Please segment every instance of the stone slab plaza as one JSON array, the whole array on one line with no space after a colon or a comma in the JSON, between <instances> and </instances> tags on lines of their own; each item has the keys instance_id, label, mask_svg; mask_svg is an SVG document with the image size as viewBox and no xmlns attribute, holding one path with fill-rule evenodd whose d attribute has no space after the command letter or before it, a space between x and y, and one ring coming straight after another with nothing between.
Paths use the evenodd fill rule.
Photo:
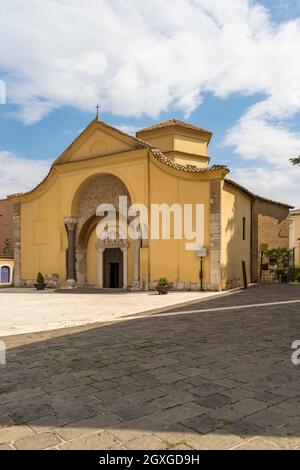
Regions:
<instances>
[{"instance_id":1,"label":"stone slab plaza","mask_svg":"<svg viewBox=\"0 0 300 470\"><path fill-rule=\"evenodd\" d=\"M300 366L293 365L291 358L291 346L300 331L300 289L298 285L268 285L254 287L223 297L217 297L157 314L135 315L114 321L65 329L1 337L7 346L7 364L1 368L0 413L0 449L7 449L207 449L300 449Z\"/></svg>"}]
</instances>

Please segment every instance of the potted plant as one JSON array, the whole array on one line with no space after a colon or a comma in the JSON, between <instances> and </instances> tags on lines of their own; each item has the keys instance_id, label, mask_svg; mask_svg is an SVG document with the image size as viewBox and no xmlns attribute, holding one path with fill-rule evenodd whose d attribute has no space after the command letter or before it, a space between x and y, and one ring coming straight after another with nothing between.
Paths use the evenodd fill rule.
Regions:
<instances>
[{"instance_id":1,"label":"potted plant","mask_svg":"<svg viewBox=\"0 0 300 470\"><path fill-rule=\"evenodd\" d=\"M157 290L159 294L167 294L169 289L170 289L170 285L168 279L165 277L161 277L158 281L158 283L156 287L156 291Z\"/></svg>"},{"instance_id":2,"label":"potted plant","mask_svg":"<svg viewBox=\"0 0 300 470\"><path fill-rule=\"evenodd\" d=\"M39 272L37 276L36 283L34 285L37 290L44 290L46 286L46 284L43 275Z\"/></svg>"}]
</instances>

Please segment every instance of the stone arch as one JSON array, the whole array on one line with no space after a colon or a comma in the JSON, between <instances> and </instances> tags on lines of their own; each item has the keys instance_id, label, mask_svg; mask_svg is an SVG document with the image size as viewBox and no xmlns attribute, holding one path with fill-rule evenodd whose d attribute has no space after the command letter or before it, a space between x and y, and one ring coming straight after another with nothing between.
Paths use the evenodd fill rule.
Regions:
<instances>
[{"instance_id":1,"label":"stone arch","mask_svg":"<svg viewBox=\"0 0 300 470\"><path fill-rule=\"evenodd\" d=\"M118 211L119 196L127 196L128 204L128 208L131 204L131 196L126 186L122 180L116 176L111 174L100 174L91 178L80 187L77 194L75 196L72 215L77 218L76 238L77 242L82 235L82 230L84 229L88 230L88 222L95 223L96 213L97 208L100 204L105 203L112 204Z\"/></svg>"},{"instance_id":2,"label":"stone arch","mask_svg":"<svg viewBox=\"0 0 300 470\"><path fill-rule=\"evenodd\" d=\"M102 173L90 178L82 184L75 195L73 202L72 216L76 217L77 222L75 234L76 268L76 273L78 285L82 286L86 284L87 280L87 247L89 239L92 233L100 219L96 214L97 207L102 203L112 204L118 212L119 202L119 196L127 196L128 208L131 204L131 196L125 184L121 179L114 175L106 173Z\"/></svg>"}]
</instances>

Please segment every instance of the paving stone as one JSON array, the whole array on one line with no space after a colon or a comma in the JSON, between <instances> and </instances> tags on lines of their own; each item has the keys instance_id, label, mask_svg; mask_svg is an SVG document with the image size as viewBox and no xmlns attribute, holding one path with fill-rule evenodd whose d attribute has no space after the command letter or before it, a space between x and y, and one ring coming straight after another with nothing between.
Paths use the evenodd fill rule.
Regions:
<instances>
[{"instance_id":1,"label":"paving stone","mask_svg":"<svg viewBox=\"0 0 300 470\"><path fill-rule=\"evenodd\" d=\"M174 406L195 400L195 396L190 393L183 391L179 391L160 398L158 398L152 401L151 404L157 406L157 407L162 409L174 407Z\"/></svg>"},{"instance_id":2,"label":"paving stone","mask_svg":"<svg viewBox=\"0 0 300 470\"><path fill-rule=\"evenodd\" d=\"M81 406L82 407L68 408L62 408L58 410L56 410L57 416L65 422L70 423L78 421L80 419L88 418L96 415L98 411L97 409L91 407Z\"/></svg>"},{"instance_id":3,"label":"paving stone","mask_svg":"<svg viewBox=\"0 0 300 470\"><path fill-rule=\"evenodd\" d=\"M107 433L103 432L99 434L94 434L80 438L59 446L59 449L64 450L86 450L119 449L121 444L115 439L110 436Z\"/></svg>"},{"instance_id":4,"label":"paving stone","mask_svg":"<svg viewBox=\"0 0 300 470\"><path fill-rule=\"evenodd\" d=\"M0 404L4 404L6 403L13 402L21 400L22 401L28 397L34 397L40 395L44 395L45 392L39 387L35 387L37 388L31 388L26 390L22 389L17 391L13 391L9 393L4 393L0 394Z\"/></svg>"},{"instance_id":5,"label":"paving stone","mask_svg":"<svg viewBox=\"0 0 300 470\"><path fill-rule=\"evenodd\" d=\"M138 438L141 434L145 434L145 431L153 433L157 428L157 424L153 422L151 416L147 417L138 419L128 422L119 425L114 427L109 430L110 435L114 436L116 439L125 444L133 439Z\"/></svg>"},{"instance_id":6,"label":"paving stone","mask_svg":"<svg viewBox=\"0 0 300 470\"><path fill-rule=\"evenodd\" d=\"M271 408L267 409L264 409L245 418L246 422L254 423L264 429L271 429L278 426L285 424L288 420L287 416L282 414L275 411Z\"/></svg>"},{"instance_id":7,"label":"paving stone","mask_svg":"<svg viewBox=\"0 0 300 470\"><path fill-rule=\"evenodd\" d=\"M0 430L14 424L13 419L8 416L3 416L5 415L1 416L0 425Z\"/></svg>"},{"instance_id":8,"label":"paving stone","mask_svg":"<svg viewBox=\"0 0 300 470\"><path fill-rule=\"evenodd\" d=\"M234 434L239 435L245 439L248 440L261 434L262 432L262 428L258 426L254 423L247 421L246 420L247 418L243 419L240 419L232 423L228 423L226 427L226 431Z\"/></svg>"},{"instance_id":9,"label":"paving stone","mask_svg":"<svg viewBox=\"0 0 300 470\"><path fill-rule=\"evenodd\" d=\"M227 389L218 384L204 382L196 386L191 389L192 393L196 396L201 397L212 395L218 393L225 393ZM195 386L196 384L193 383Z\"/></svg>"},{"instance_id":10,"label":"paving stone","mask_svg":"<svg viewBox=\"0 0 300 470\"><path fill-rule=\"evenodd\" d=\"M228 450L233 448L244 443L244 439L237 435L232 434L225 432L227 431L215 431L211 433L200 435L201 434L195 435L191 437L187 437L186 441L189 446L196 450Z\"/></svg>"},{"instance_id":11,"label":"paving stone","mask_svg":"<svg viewBox=\"0 0 300 470\"><path fill-rule=\"evenodd\" d=\"M72 440L90 434L115 426L121 423L120 419L109 412L98 414L95 416L87 419L83 419L66 426L60 427L55 429L55 433L59 436L66 441Z\"/></svg>"},{"instance_id":12,"label":"paving stone","mask_svg":"<svg viewBox=\"0 0 300 470\"><path fill-rule=\"evenodd\" d=\"M264 440L268 441L266 442L271 442L272 444L277 446L281 449L286 450L292 450L299 449L300 445L300 436L291 436L285 435L281 436L273 435L273 433L272 432L272 436L264 436Z\"/></svg>"},{"instance_id":13,"label":"paving stone","mask_svg":"<svg viewBox=\"0 0 300 470\"><path fill-rule=\"evenodd\" d=\"M23 424L27 422L31 421L37 418L45 416L48 416L55 413L54 412L53 410L50 406L46 405L42 405L38 406L33 406L29 408L23 407L16 407L15 411L10 412L9 415L13 420L15 423L19 424Z\"/></svg>"},{"instance_id":14,"label":"paving stone","mask_svg":"<svg viewBox=\"0 0 300 470\"><path fill-rule=\"evenodd\" d=\"M50 416L46 416L39 418L36 419L27 423L30 428L35 432L39 432L65 425L64 421L63 421L59 418L57 416L51 415Z\"/></svg>"},{"instance_id":15,"label":"paving stone","mask_svg":"<svg viewBox=\"0 0 300 470\"><path fill-rule=\"evenodd\" d=\"M24 437L15 441L14 446L19 450L42 450L47 448L52 447L61 443L61 440L51 432L44 432L42 433L36 434L32 436Z\"/></svg>"},{"instance_id":16,"label":"paving stone","mask_svg":"<svg viewBox=\"0 0 300 470\"><path fill-rule=\"evenodd\" d=\"M169 373L164 375L160 375L158 378L158 380L162 383L171 383L179 381L185 378L185 376L181 374L174 372L173 373Z\"/></svg>"},{"instance_id":17,"label":"paving stone","mask_svg":"<svg viewBox=\"0 0 300 470\"><path fill-rule=\"evenodd\" d=\"M256 437L249 441L245 442L235 447L234 446L234 450L279 450L281 449L275 444L259 437Z\"/></svg>"},{"instance_id":18,"label":"paving stone","mask_svg":"<svg viewBox=\"0 0 300 470\"><path fill-rule=\"evenodd\" d=\"M148 389L133 393L126 394L125 396L126 400L127 400L134 403L142 403L150 401L163 396L167 393L163 387L156 387L154 388Z\"/></svg>"},{"instance_id":19,"label":"paving stone","mask_svg":"<svg viewBox=\"0 0 300 470\"><path fill-rule=\"evenodd\" d=\"M215 394L200 398L196 399L196 403L197 403L204 406L208 408L216 409L232 403L234 400L227 396L220 394Z\"/></svg>"},{"instance_id":20,"label":"paving stone","mask_svg":"<svg viewBox=\"0 0 300 470\"><path fill-rule=\"evenodd\" d=\"M239 401L233 404L225 406L229 410L235 411L241 415L246 416L256 412L257 411L267 407L269 405L265 403L255 399L256 398L246 398L244 399Z\"/></svg>"},{"instance_id":21,"label":"paving stone","mask_svg":"<svg viewBox=\"0 0 300 470\"><path fill-rule=\"evenodd\" d=\"M226 396L228 396L233 399L231 400L237 401L241 400L245 398L248 398L255 395L255 392L252 390L247 389L242 387L236 387L238 388L227 389L222 391L222 394Z\"/></svg>"},{"instance_id":22,"label":"paving stone","mask_svg":"<svg viewBox=\"0 0 300 470\"><path fill-rule=\"evenodd\" d=\"M208 410L204 407L192 402L193 403L187 403L170 408L163 410L157 412L152 414L151 419L156 423L161 423L166 426L171 424L178 423L186 419L200 415L206 413Z\"/></svg>"},{"instance_id":23,"label":"paving stone","mask_svg":"<svg viewBox=\"0 0 300 470\"><path fill-rule=\"evenodd\" d=\"M126 443L125 447L128 449L133 450L162 450L166 449L166 447L164 443L158 439L150 435L142 435L142 434L137 438L132 440Z\"/></svg>"},{"instance_id":24,"label":"paving stone","mask_svg":"<svg viewBox=\"0 0 300 470\"><path fill-rule=\"evenodd\" d=\"M1 444L0 447L0 452L1 450L5 451L10 450L14 450L14 449L11 445L7 444Z\"/></svg>"},{"instance_id":25,"label":"paving stone","mask_svg":"<svg viewBox=\"0 0 300 470\"><path fill-rule=\"evenodd\" d=\"M263 401L272 404L276 404L286 400L286 397L273 392L267 391L265 391L260 393L254 397L260 401Z\"/></svg>"},{"instance_id":26,"label":"paving stone","mask_svg":"<svg viewBox=\"0 0 300 470\"><path fill-rule=\"evenodd\" d=\"M0 444L5 443L13 442L25 436L29 436L34 434L32 430L29 427L25 426L10 426L12 427L5 428L0 430Z\"/></svg>"},{"instance_id":27,"label":"paving stone","mask_svg":"<svg viewBox=\"0 0 300 470\"><path fill-rule=\"evenodd\" d=\"M207 414L203 414L199 416L184 420L181 424L188 428L193 430L197 432L198 433L207 433L214 430L215 429L219 428L224 427L224 423L223 420L216 417L211 416Z\"/></svg>"},{"instance_id":28,"label":"paving stone","mask_svg":"<svg viewBox=\"0 0 300 470\"><path fill-rule=\"evenodd\" d=\"M46 444L51 449L66 445L98 447L135 445L148 446L147 441L160 442L170 448L251 448L300 448L300 380L299 371L290 361L291 352L290 347L300 326L297 304L285 305L284 323L282 319L282 309L275 306L243 310L206 312L181 316L153 316L110 324L101 324L4 338L9 350L10 362L1 376L0 395L0 445L14 448L14 442L43 435L55 437ZM300 286L277 285L273 286L257 286L226 297L208 300L204 308L257 303L260 297L265 301L300 299ZM247 444L236 443L236 438L246 440ZM200 303L192 308L201 309L205 305Z\"/></svg>"},{"instance_id":29,"label":"paving stone","mask_svg":"<svg viewBox=\"0 0 300 470\"><path fill-rule=\"evenodd\" d=\"M148 405L141 406L132 404L119 409L112 409L112 412L119 417L124 420L129 421L144 417L150 415L158 409L155 406L147 404Z\"/></svg>"}]
</instances>

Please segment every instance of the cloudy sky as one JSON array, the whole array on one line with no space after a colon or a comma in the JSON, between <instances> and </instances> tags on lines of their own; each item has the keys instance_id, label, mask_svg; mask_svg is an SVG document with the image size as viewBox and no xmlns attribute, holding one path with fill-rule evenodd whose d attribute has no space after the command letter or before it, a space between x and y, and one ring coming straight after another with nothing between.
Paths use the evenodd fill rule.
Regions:
<instances>
[{"instance_id":1,"label":"cloudy sky","mask_svg":"<svg viewBox=\"0 0 300 470\"><path fill-rule=\"evenodd\" d=\"M214 136L209 148L212 162L226 164L232 169L231 177L256 193L300 207L300 168L290 166L289 157L300 155L300 0L85 0L0 0L0 197L31 188L43 178L50 164L94 117L96 103L101 104L101 119L130 133L158 121L175 117L211 130ZM6 103L4 99L4 83L6 91Z\"/></svg>"}]
</instances>

